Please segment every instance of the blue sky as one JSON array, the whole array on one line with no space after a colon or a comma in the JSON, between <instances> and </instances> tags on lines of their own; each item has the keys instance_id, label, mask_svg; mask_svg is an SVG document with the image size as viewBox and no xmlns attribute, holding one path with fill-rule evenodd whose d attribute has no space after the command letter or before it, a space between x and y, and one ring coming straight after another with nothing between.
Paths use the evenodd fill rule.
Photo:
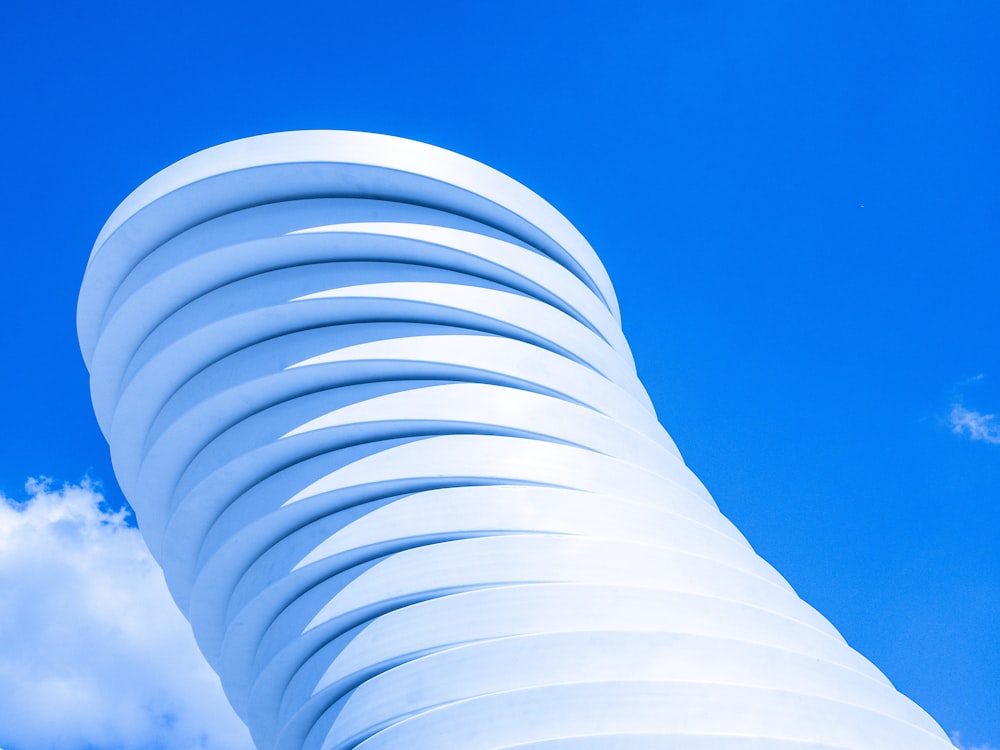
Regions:
<instances>
[{"instance_id":1,"label":"blue sky","mask_svg":"<svg viewBox=\"0 0 1000 750\"><path fill-rule=\"evenodd\" d=\"M527 184L567 215L597 248L615 284L640 375L687 461L758 551L857 648L970 749L1000 746L1000 418L1000 305L1000 137L1000 6L989 2L697 3L590 2L105 4L11 0L0 24L0 65L4 94L3 244L0 492L0 749L192 747L193 737L213 748L238 748L245 738L204 701L182 700L186 654L134 669L128 660L151 650L170 655L191 647L165 631L143 639L123 626L142 613L170 610L162 598L135 610L128 591L159 585L133 529L113 512L123 503L92 413L74 327L76 294L92 242L116 203L153 172L196 150L245 135L298 128L358 128L420 139L475 157ZM73 684L102 693L66 719ZM122 711L146 711L158 700L167 707L141 721ZM76 617L75 641L51 622ZM210 676L196 677L214 697Z\"/></svg>"}]
</instances>

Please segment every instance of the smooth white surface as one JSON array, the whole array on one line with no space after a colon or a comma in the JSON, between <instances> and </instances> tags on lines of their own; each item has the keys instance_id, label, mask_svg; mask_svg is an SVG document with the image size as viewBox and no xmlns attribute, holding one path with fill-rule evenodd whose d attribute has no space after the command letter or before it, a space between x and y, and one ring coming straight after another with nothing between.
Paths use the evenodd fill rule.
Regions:
<instances>
[{"instance_id":1,"label":"smooth white surface","mask_svg":"<svg viewBox=\"0 0 1000 750\"><path fill-rule=\"evenodd\" d=\"M621 332L613 290L595 253L569 222L538 196L493 169L433 146L372 134L311 131L254 137L201 152L157 174L122 203L97 239L81 292L78 321L97 416L111 446L116 473L177 601L260 748L549 748L623 748L932 750L952 746L931 718L898 692L764 562L722 515L656 420Z\"/></svg>"}]
</instances>

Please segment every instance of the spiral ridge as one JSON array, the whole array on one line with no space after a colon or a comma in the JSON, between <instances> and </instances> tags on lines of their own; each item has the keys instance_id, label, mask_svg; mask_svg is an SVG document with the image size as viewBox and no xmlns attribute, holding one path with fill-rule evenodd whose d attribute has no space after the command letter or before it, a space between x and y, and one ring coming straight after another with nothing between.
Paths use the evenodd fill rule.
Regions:
<instances>
[{"instance_id":1,"label":"spiral ridge","mask_svg":"<svg viewBox=\"0 0 1000 750\"><path fill-rule=\"evenodd\" d=\"M78 328L99 423L110 444L116 474L174 597L259 748L287 750L486 749L913 750L952 747L933 720L900 693L762 560L717 508L656 419L621 330L613 288L594 251L566 219L530 190L482 164L427 144L365 133L303 130L230 142L180 161L144 183L111 215L91 254L79 301Z\"/></svg>"}]
</instances>

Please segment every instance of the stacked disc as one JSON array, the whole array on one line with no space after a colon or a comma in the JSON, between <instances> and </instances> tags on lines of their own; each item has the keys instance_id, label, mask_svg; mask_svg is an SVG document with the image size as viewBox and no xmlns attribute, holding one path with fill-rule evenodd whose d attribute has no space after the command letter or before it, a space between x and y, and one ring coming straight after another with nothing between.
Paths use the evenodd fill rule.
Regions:
<instances>
[{"instance_id":1,"label":"stacked disc","mask_svg":"<svg viewBox=\"0 0 1000 750\"><path fill-rule=\"evenodd\" d=\"M95 245L81 292L78 323L96 414L111 447L117 477L196 637L260 748L288 750L693 748L697 750L856 748L915 750L951 747L939 727L858 654L761 559L717 509L656 419L624 341L611 283L591 247L563 216L523 186L482 164L425 144L365 133L314 131L256 137L209 149L171 166L142 185L113 213Z\"/></svg>"}]
</instances>

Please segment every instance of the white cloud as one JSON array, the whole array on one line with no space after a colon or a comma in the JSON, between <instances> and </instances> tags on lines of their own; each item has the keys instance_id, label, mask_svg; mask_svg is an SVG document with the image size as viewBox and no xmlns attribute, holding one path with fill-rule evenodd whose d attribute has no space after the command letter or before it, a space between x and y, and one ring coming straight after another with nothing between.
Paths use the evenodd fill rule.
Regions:
<instances>
[{"instance_id":1,"label":"white cloud","mask_svg":"<svg viewBox=\"0 0 1000 750\"><path fill-rule=\"evenodd\" d=\"M950 738L952 742L958 750L1000 750L1000 749L988 743L973 745L967 745L963 743L959 732L954 731L950 733Z\"/></svg>"},{"instance_id":2,"label":"white cloud","mask_svg":"<svg viewBox=\"0 0 1000 750\"><path fill-rule=\"evenodd\" d=\"M124 512L112 513L101 508L102 496L87 483L54 490L48 483L31 481L26 487L31 497L22 504L0 495L0 671L0 747L10 750L79 750L83 748L146 750L247 750L253 747L248 733L223 696L219 682L198 651L188 625L169 596L161 573L136 529L126 526Z\"/></svg>"},{"instance_id":3,"label":"white cloud","mask_svg":"<svg viewBox=\"0 0 1000 750\"><path fill-rule=\"evenodd\" d=\"M1000 444L1000 425L993 414L985 414L972 410L967 409L960 403L954 403L949 416L952 431L956 434L968 436L971 440L987 442L993 444Z\"/></svg>"}]
</instances>

